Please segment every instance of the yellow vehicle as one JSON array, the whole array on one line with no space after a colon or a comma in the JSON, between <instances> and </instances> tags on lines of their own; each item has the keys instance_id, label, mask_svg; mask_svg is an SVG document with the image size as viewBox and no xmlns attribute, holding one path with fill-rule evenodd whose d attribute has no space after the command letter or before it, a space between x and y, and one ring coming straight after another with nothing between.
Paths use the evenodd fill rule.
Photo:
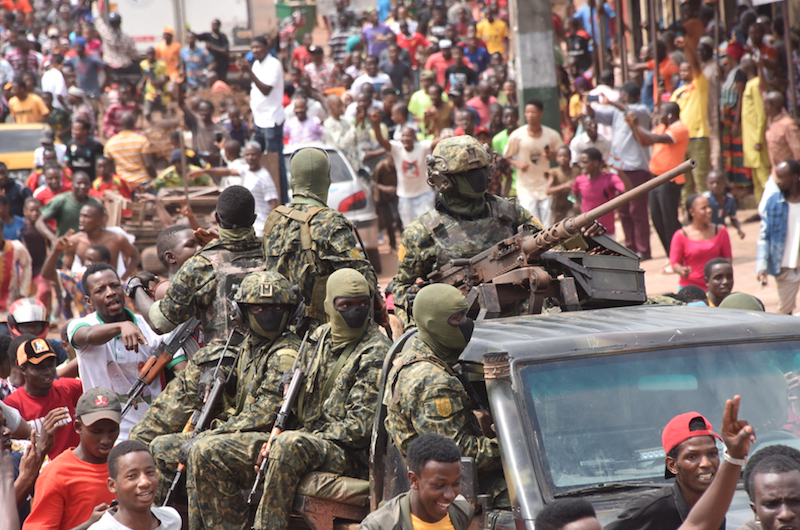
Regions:
<instances>
[{"instance_id":1,"label":"yellow vehicle","mask_svg":"<svg viewBox=\"0 0 800 530\"><path fill-rule=\"evenodd\" d=\"M48 127L43 123L23 124L8 123L0 125L0 161L5 163L12 178L16 178L24 182L34 167L34 150L41 146L40 142L43 130Z\"/></svg>"}]
</instances>

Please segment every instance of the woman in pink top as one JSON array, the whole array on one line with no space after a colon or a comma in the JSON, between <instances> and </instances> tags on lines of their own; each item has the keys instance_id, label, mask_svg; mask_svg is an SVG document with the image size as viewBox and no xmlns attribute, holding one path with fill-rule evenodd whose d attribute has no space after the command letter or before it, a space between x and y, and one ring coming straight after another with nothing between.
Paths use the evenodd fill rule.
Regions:
<instances>
[{"instance_id":1,"label":"woman in pink top","mask_svg":"<svg viewBox=\"0 0 800 530\"><path fill-rule=\"evenodd\" d=\"M670 261L674 271L680 275L679 285L683 287L694 285L706 290L707 286L704 277L704 268L707 262L714 258L732 259L731 243L725 226L711 223L712 210L707 199L701 195L693 194L686 200L686 208L690 224L674 233L670 247Z\"/></svg>"},{"instance_id":2,"label":"woman in pink top","mask_svg":"<svg viewBox=\"0 0 800 530\"><path fill-rule=\"evenodd\" d=\"M603 166L603 160L601 152L595 148L588 148L579 156L579 166L584 173L575 178L572 189L573 194L580 205L582 212L587 212L611 200L619 193L623 193L631 189L631 183L623 173L617 174L602 172ZM614 212L610 212L597 220L606 230L606 235L615 239L615 231Z\"/></svg>"}]
</instances>

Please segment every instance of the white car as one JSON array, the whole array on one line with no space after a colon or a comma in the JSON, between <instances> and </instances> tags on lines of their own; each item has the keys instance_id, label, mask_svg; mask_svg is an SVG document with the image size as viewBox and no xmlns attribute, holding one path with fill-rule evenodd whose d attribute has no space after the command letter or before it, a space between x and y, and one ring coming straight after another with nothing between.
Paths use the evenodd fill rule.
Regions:
<instances>
[{"instance_id":1,"label":"white car","mask_svg":"<svg viewBox=\"0 0 800 530\"><path fill-rule=\"evenodd\" d=\"M291 180L290 160L293 153L303 148L312 147L323 150L328 154L330 161L330 173L331 183L328 196L327 205L331 208L342 212L354 225L363 245L364 250L377 273L381 273L381 264L378 249L378 218L371 190L366 182L362 181L356 172L343 155L335 146L319 143L305 143L285 146L283 151L286 165L287 179Z\"/></svg>"}]
</instances>

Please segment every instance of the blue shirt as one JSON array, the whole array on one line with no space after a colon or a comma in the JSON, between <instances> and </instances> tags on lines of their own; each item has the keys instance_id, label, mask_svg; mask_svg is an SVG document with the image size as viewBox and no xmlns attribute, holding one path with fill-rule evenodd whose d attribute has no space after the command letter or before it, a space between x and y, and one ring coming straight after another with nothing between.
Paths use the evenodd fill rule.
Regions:
<instances>
[{"instance_id":1,"label":"blue shirt","mask_svg":"<svg viewBox=\"0 0 800 530\"><path fill-rule=\"evenodd\" d=\"M82 59L79 57L73 57L69 59L69 63L73 66L77 79L77 85L81 88L91 97L99 97L101 92L98 78L99 71L105 67L105 63L87 54Z\"/></svg>"},{"instance_id":2,"label":"blue shirt","mask_svg":"<svg viewBox=\"0 0 800 530\"><path fill-rule=\"evenodd\" d=\"M20 240L24 226L24 218L14 215L13 218L14 219L12 223L6 223L3 230L3 238L6 240Z\"/></svg>"},{"instance_id":3,"label":"blue shirt","mask_svg":"<svg viewBox=\"0 0 800 530\"><path fill-rule=\"evenodd\" d=\"M378 0L377 7L379 22L385 22L388 17L391 10L391 4L390 0Z\"/></svg>"},{"instance_id":4,"label":"blue shirt","mask_svg":"<svg viewBox=\"0 0 800 530\"><path fill-rule=\"evenodd\" d=\"M487 50L481 47L476 47L476 53L470 53L468 47L464 47L464 54L474 66L477 73L482 73L489 65L491 57Z\"/></svg>"},{"instance_id":5,"label":"blue shirt","mask_svg":"<svg viewBox=\"0 0 800 530\"><path fill-rule=\"evenodd\" d=\"M574 16L582 22L583 28L595 41L599 39L599 28L598 21L599 17L595 8L593 21L591 20L592 14L589 4L587 4L577 11ZM605 32L607 40L606 48L610 48L611 44L610 24L609 20L615 18L615 13L608 3L604 3L604 9L606 17ZM590 39L590 50L593 50L592 43Z\"/></svg>"},{"instance_id":6,"label":"blue shirt","mask_svg":"<svg viewBox=\"0 0 800 530\"><path fill-rule=\"evenodd\" d=\"M735 217L737 212L735 201L732 195L728 193L725 194L726 200L725 205L720 205L719 203L714 197L712 191L706 191L702 194L709 202L709 204L712 209L712 217L711 222L714 224L724 224L727 217Z\"/></svg>"},{"instance_id":7,"label":"blue shirt","mask_svg":"<svg viewBox=\"0 0 800 530\"><path fill-rule=\"evenodd\" d=\"M654 72L648 70L646 73L641 91L641 103L647 107L650 112L652 112L654 108L655 104L653 94Z\"/></svg>"},{"instance_id":8,"label":"blue shirt","mask_svg":"<svg viewBox=\"0 0 800 530\"><path fill-rule=\"evenodd\" d=\"M770 196L767 200L761 220L757 246L757 256L756 273L765 269L769 275L779 276L785 247L787 227L789 212L789 206L783 192Z\"/></svg>"},{"instance_id":9,"label":"blue shirt","mask_svg":"<svg viewBox=\"0 0 800 530\"><path fill-rule=\"evenodd\" d=\"M211 62L211 55L204 49L196 46L194 50L185 45L181 51L180 58L184 65L187 79L189 85L194 86L198 85L200 76L202 72Z\"/></svg>"}]
</instances>

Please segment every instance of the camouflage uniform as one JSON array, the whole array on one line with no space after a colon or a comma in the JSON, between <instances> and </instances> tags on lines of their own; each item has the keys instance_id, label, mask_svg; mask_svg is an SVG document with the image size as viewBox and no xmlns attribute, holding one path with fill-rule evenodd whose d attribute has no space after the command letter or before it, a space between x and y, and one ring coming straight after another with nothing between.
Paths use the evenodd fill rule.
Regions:
<instances>
[{"instance_id":1,"label":"camouflage uniform","mask_svg":"<svg viewBox=\"0 0 800 530\"><path fill-rule=\"evenodd\" d=\"M265 225L263 240L263 250L267 270L277 271L294 284L299 285L307 306L306 314L311 320L312 329L326 321L323 304L327 279L335 270L346 267L352 268L362 273L370 285L377 286L377 276L370 262L363 258L354 235L352 223L341 213L327 207L319 197L309 192L295 192L294 197L302 197L309 202L293 203L288 207L279 207L271 213ZM304 220L307 216L308 232Z\"/></svg>"},{"instance_id":2,"label":"camouflage uniform","mask_svg":"<svg viewBox=\"0 0 800 530\"><path fill-rule=\"evenodd\" d=\"M396 315L406 323L410 322L406 300L408 289L414 285L417 278L427 279L428 274L453 259L473 257L498 242L514 235L520 225L532 232L542 230L541 223L516 202L516 198L504 199L487 193L474 201L480 206L481 200L485 201L483 211L476 216L458 214L446 206L448 192L443 191L434 210L430 210L405 228L398 251L398 271L394 279L393 295ZM489 166L489 156L472 137L456 137L444 140L438 144L433 155L447 160L447 169L440 172L457 180L460 174L471 169ZM467 148L478 147L475 159L469 158Z\"/></svg>"},{"instance_id":3,"label":"camouflage uniform","mask_svg":"<svg viewBox=\"0 0 800 530\"><path fill-rule=\"evenodd\" d=\"M483 436L472 412L476 407L472 402L461 383L444 361L440 359L428 345L415 336L406 350L394 363L387 380L387 386L383 401L387 408L386 429L393 443L404 457L411 442L419 435L435 432L453 439L460 448L463 456L473 457L479 469L488 469L498 467L500 452L497 440Z\"/></svg>"},{"instance_id":4,"label":"camouflage uniform","mask_svg":"<svg viewBox=\"0 0 800 530\"><path fill-rule=\"evenodd\" d=\"M200 252L186 261L171 281L165 297L152 306L149 315L157 331L167 333L194 315L200 314L206 346L195 354L185 369L177 374L174 380L169 383L143 419L131 432L130 437L149 444L157 435L180 431L196 407L197 386L201 369L205 369L220 358L228 333L228 309L226 298L230 290L230 284L241 280L243 272L225 278L225 282L219 282L221 269L225 270L225 263L218 263L224 260L234 260L241 270L263 270L263 256L260 242L252 228L233 230L222 230L222 234L231 234L230 238L224 236L207 244ZM229 350L229 357L235 353Z\"/></svg>"},{"instance_id":5,"label":"camouflage uniform","mask_svg":"<svg viewBox=\"0 0 800 530\"><path fill-rule=\"evenodd\" d=\"M330 338L330 324L322 325L314 331L313 337L319 350L309 370L302 401L298 398L299 430L282 432L273 442L264 482L264 494L258 508L255 523L255 529L280 530L286 528L296 490L303 475L312 471L325 471L364 479L368 478L369 468L368 455L372 424L378 403L377 391L383 359L391 344L374 323L368 323L365 331L339 373L327 396L322 396L322 391L338 359L345 351L346 343L333 350ZM308 348L300 362L307 362L313 354L313 348Z\"/></svg>"}]
</instances>

